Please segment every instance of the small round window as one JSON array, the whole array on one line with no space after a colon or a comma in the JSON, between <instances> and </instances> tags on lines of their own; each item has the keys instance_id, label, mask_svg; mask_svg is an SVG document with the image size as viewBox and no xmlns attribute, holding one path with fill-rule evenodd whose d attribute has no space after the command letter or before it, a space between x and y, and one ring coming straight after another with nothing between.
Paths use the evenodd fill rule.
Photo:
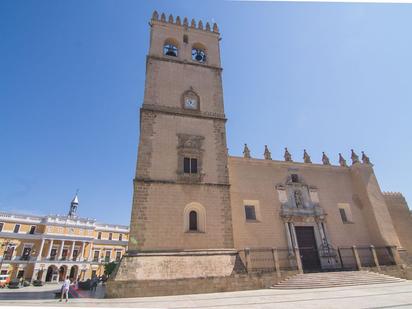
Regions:
<instances>
[{"instance_id":1,"label":"small round window","mask_svg":"<svg viewBox=\"0 0 412 309\"><path fill-rule=\"evenodd\" d=\"M192 51L192 60L202 63L206 62L206 54L204 50L199 48L193 48Z\"/></svg>"},{"instance_id":2,"label":"small round window","mask_svg":"<svg viewBox=\"0 0 412 309\"><path fill-rule=\"evenodd\" d=\"M163 51L164 55L170 56L177 57L178 53L178 50L176 46L172 44L165 44L163 48Z\"/></svg>"}]
</instances>

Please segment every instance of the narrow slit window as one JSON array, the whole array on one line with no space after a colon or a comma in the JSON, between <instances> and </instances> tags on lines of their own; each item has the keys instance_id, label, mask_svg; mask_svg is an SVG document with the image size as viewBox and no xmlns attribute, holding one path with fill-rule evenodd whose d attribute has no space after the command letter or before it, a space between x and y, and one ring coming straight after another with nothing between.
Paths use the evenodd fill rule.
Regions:
<instances>
[{"instance_id":1,"label":"narrow slit window","mask_svg":"<svg viewBox=\"0 0 412 309\"><path fill-rule=\"evenodd\" d=\"M198 230L197 223L197 212L195 211L190 211L189 216L189 230L192 231L196 231Z\"/></svg>"}]
</instances>

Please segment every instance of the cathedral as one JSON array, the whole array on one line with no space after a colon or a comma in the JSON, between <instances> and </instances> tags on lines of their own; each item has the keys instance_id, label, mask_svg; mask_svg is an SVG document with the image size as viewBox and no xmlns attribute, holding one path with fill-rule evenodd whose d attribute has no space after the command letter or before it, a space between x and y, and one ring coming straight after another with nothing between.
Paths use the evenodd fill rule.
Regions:
<instances>
[{"instance_id":1,"label":"cathedral","mask_svg":"<svg viewBox=\"0 0 412 309\"><path fill-rule=\"evenodd\" d=\"M140 132L128 250L107 287L107 297L124 297L225 291L267 287L295 273L368 269L378 272L390 272L404 278L410 277L408 253L412 253L412 220L406 201L400 193L385 193L381 191L369 157L363 152L360 157L353 149L348 161L339 153L339 166L332 165L324 152L321 164L312 163L310 155L304 150L303 162L295 162L286 148L283 161L273 160L269 149L265 145L263 158L252 158L245 143L243 157L230 156L227 149L220 52L220 33L217 25L165 15L154 12L150 24L150 45L146 62L146 77L143 101L140 110Z\"/></svg>"}]
</instances>

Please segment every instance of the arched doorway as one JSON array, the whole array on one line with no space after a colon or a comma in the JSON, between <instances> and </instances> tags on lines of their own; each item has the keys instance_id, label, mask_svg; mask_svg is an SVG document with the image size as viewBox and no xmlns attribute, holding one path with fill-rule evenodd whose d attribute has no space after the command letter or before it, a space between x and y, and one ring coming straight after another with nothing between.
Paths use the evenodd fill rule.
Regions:
<instances>
[{"instance_id":1,"label":"arched doorway","mask_svg":"<svg viewBox=\"0 0 412 309\"><path fill-rule=\"evenodd\" d=\"M77 278L78 268L78 266L74 265L73 265L70 270L69 278L73 281L74 280Z\"/></svg>"},{"instance_id":2,"label":"arched doorway","mask_svg":"<svg viewBox=\"0 0 412 309\"><path fill-rule=\"evenodd\" d=\"M67 266L64 265L60 267L59 270L59 279L57 280L61 281L64 281L66 276L67 270Z\"/></svg>"},{"instance_id":3,"label":"arched doorway","mask_svg":"<svg viewBox=\"0 0 412 309\"><path fill-rule=\"evenodd\" d=\"M46 279L45 281L47 282L51 282L53 279L53 275L56 274L57 274L57 267L53 265L52 265L47 268Z\"/></svg>"}]
</instances>

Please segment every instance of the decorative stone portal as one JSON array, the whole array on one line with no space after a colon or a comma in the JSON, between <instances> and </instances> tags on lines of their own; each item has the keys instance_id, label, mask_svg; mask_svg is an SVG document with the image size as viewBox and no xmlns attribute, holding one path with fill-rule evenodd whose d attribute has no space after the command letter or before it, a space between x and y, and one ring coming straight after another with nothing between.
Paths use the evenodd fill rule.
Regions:
<instances>
[{"instance_id":1,"label":"decorative stone portal","mask_svg":"<svg viewBox=\"0 0 412 309\"><path fill-rule=\"evenodd\" d=\"M337 255L333 247L329 242L325 224L327 215L319 203L317 188L307 184L302 177L296 174L297 170L293 170L284 183L276 186L281 206L281 210L280 214L285 224L286 236L290 254L290 260L291 264L295 263L300 260L293 255L299 254L302 265L304 271L316 271L328 269L336 269Z\"/></svg>"}]
</instances>

